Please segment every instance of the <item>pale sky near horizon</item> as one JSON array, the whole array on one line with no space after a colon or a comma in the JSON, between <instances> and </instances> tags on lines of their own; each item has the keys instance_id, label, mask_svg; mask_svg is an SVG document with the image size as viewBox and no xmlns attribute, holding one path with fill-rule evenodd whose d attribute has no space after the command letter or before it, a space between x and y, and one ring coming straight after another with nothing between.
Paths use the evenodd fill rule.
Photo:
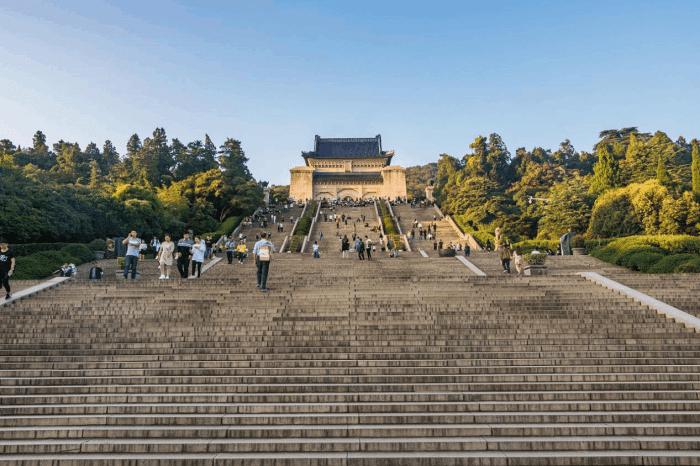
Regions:
<instances>
[{"instance_id":1,"label":"pale sky near horizon","mask_svg":"<svg viewBox=\"0 0 700 466\"><path fill-rule=\"evenodd\" d=\"M166 1L0 1L0 136L25 147L39 128L52 144L60 138L85 144L111 139L122 154L128 137L135 132L145 139L158 126L185 143L209 135L218 146L228 136L241 140L255 178L288 184L288 168L303 163L299 152L312 149L314 134L330 137L366 137L381 133L385 149L396 149L395 163L407 166L435 161L442 151L461 157L476 135L499 132L513 154L519 146L556 148L567 137L579 150L590 150L600 130L637 125L643 131L665 130L672 139L700 137L700 1L505 1L499 2L323 1L179 2Z\"/></svg>"}]
</instances>

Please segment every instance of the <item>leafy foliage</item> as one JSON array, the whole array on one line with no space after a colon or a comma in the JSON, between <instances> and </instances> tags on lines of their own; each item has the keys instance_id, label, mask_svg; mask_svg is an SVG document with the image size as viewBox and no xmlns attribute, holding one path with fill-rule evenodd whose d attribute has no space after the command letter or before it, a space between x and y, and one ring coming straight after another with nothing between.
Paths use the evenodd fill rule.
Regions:
<instances>
[{"instance_id":1,"label":"leafy foliage","mask_svg":"<svg viewBox=\"0 0 700 466\"><path fill-rule=\"evenodd\" d=\"M700 259L700 238L687 235L641 235L615 239L600 247L591 249L591 255L608 262L626 267L637 271L655 273L688 272L692 271L694 266Z\"/></svg>"},{"instance_id":2,"label":"leafy foliage","mask_svg":"<svg viewBox=\"0 0 700 466\"><path fill-rule=\"evenodd\" d=\"M240 141L228 138L218 150L209 137L184 145L176 138L169 143L164 128L156 128L151 136L142 141L136 133L127 142L127 154L121 159L111 141L106 140L101 150L93 141L82 150L77 143L60 140L49 150L45 135L39 131L35 134L32 147L20 149L7 139L0 140L0 203L3 207L3 214L0 218L0 234L14 244L33 242L83 242L98 238L121 235L134 228L143 238L167 233L176 234L186 227L201 232L217 230L220 223L229 218L239 218L252 212L262 201L262 186L250 174Z\"/></svg>"}]
</instances>

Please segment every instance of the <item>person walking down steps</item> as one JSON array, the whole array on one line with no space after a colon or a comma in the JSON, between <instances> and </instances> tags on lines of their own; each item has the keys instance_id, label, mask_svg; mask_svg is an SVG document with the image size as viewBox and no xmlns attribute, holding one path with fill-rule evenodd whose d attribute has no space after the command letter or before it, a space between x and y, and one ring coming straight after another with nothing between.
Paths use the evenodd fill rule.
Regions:
<instances>
[{"instance_id":1,"label":"person walking down steps","mask_svg":"<svg viewBox=\"0 0 700 466\"><path fill-rule=\"evenodd\" d=\"M261 235L261 239L255 243L253 250L257 271L257 286L261 291L266 292L268 291L267 282L272 253L276 252L273 243L268 240L265 231Z\"/></svg>"},{"instance_id":2,"label":"person walking down steps","mask_svg":"<svg viewBox=\"0 0 700 466\"><path fill-rule=\"evenodd\" d=\"M13 296L11 295L10 278L14 272L16 261L13 253L9 248L9 244L5 241L0 239L0 281L6 292L5 299L8 300Z\"/></svg>"}]
</instances>

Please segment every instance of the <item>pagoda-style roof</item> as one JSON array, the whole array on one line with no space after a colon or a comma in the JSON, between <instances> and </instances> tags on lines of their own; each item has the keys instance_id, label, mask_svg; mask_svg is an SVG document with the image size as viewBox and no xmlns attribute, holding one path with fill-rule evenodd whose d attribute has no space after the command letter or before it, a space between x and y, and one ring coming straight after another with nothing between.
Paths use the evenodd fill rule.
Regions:
<instances>
[{"instance_id":1,"label":"pagoda-style roof","mask_svg":"<svg viewBox=\"0 0 700 466\"><path fill-rule=\"evenodd\" d=\"M313 182L325 182L358 183L383 183L383 178L381 172L313 172Z\"/></svg>"},{"instance_id":2,"label":"pagoda-style roof","mask_svg":"<svg viewBox=\"0 0 700 466\"><path fill-rule=\"evenodd\" d=\"M318 159L339 159L378 158L385 158L388 166L393 155L393 151L382 151L381 134L371 138L322 138L316 134L315 139L314 150L310 152L301 152L305 160L309 158Z\"/></svg>"}]
</instances>

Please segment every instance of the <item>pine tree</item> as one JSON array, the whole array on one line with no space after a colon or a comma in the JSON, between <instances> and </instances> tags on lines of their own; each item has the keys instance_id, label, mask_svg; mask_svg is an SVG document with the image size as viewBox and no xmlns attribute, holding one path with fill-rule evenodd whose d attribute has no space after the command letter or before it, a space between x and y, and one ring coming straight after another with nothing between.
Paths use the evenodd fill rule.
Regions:
<instances>
[{"instance_id":1,"label":"pine tree","mask_svg":"<svg viewBox=\"0 0 700 466\"><path fill-rule=\"evenodd\" d=\"M691 163L692 185L692 191L695 195L700 196L700 143L696 139L691 142L692 147L691 156L692 161Z\"/></svg>"},{"instance_id":2,"label":"pine tree","mask_svg":"<svg viewBox=\"0 0 700 466\"><path fill-rule=\"evenodd\" d=\"M102 153L102 157L99 163L101 172L106 175L111 171L113 167L119 163L119 155L116 149L110 140L106 140L104 143Z\"/></svg>"},{"instance_id":3,"label":"pine tree","mask_svg":"<svg viewBox=\"0 0 700 466\"><path fill-rule=\"evenodd\" d=\"M90 160L90 170L89 187L94 189L98 187L100 182L101 175L100 168L98 164L97 160Z\"/></svg>"},{"instance_id":4,"label":"pine tree","mask_svg":"<svg viewBox=\"0 0 700 466\"><path fill-rule=\"evenodd\" d=\"M660 153L657 158L656 178L658 182L662 185L668 185L670 182L670 178L667 170L665 165L664 156Z\"/></svg>"},{"instance_id":5,"label":"pine tree","mask_svg":"<svg viewBox=\"0 0 700 466\"><path fill-rule=\"evenodd\" d=\"M619 166L610 149L607 144L600 144L597 149L598 160L594 167L594 172L591 184L591 193L600 193L608 189L616 186L619 174Z\"/></svg>"}]
</instances>

